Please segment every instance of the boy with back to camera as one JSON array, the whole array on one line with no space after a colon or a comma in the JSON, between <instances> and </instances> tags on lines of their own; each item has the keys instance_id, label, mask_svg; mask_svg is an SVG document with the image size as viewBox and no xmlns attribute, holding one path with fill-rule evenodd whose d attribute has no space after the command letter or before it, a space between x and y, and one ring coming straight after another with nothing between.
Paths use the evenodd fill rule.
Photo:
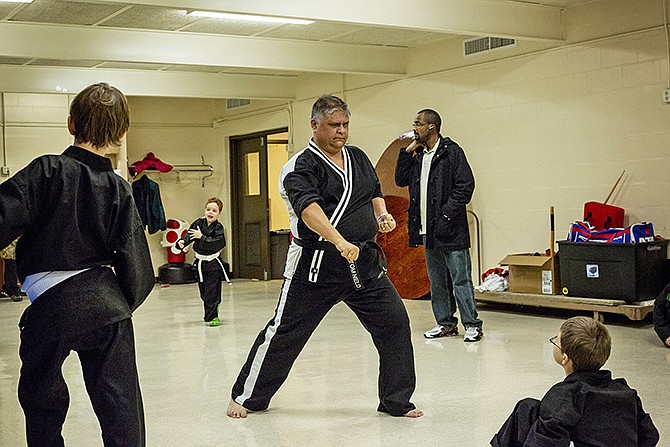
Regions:
<instances>
[{"instance_id":1,"label":"boy with back to camera","mask_svg":"<svg viewBox=\"0 0 670 447\"><path fill-rule=\"evenodd\" d=\"M0 248L21 236L17 245L17 267L19 278L31 302L20 319L21 343L19 352L22 362L18 394L25 415L27 445L32 446L63 446L62 428L69 407L69 394L62 372L62 365L72 350L78 353L86 389L99 422L105 446L146 446L143 407L135 358L134 336L131 315L146 298L154 285L154 272L142 224L132 196L130 185L113 171L111 162L105 155L108 149L119 145L129 126L129 113L126 97L118 90L103 82L86 87L71 101L68 130L74 137L74 143L60 155L40 156L0 186Z\"/></svg>"},{"instance_id":2,"label":"boy with back to camera","mask_svg":"<svg viewBox=\"0 0 670 447\"><path fill-rule=\"evenodd\" d=\"M573 317L563 323L558 334L551 338L554 360L563 367L566 375L565 380L553 386L541 400L527 398L518 402L513 412L490 442L495 447L533 446L542 447L560 446L627 447L655 447L659 440L659 434L650 417L643 409L640 398L635 390L629 387L623 378L612 379L610 371L600 369L609 357L611 349L611 338L605 326L592 318L584 317Z\"/></svg>"}]
</instances>

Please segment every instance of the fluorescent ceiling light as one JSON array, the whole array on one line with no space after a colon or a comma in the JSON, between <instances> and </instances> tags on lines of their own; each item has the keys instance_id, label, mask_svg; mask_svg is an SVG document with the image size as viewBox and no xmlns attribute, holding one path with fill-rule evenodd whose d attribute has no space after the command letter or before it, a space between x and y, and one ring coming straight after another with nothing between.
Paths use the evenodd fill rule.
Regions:
<instances>
[{"instance_id":1,"label":"fluorescent ceiling light","mask_svg":"<svg viewBox=\"0 0 670 447\"><path fill-rule=\"evenodd\" d=\"M31 3L34 1L32 0L0 0L0 3L4 2L9 3Z\"/></svg>"},{"instance_id":2,"label":"fluorescent ceiling light","mask_svg":"<svg viewBox=\"0 0 670 447\"><path fill-rule=\"evenodd\" d=\"M261 22L279 23L290 24L307 25L315 22L314 21L279 17L262 16L215 12L203 11L192 11L187 14L193 16L218 18L234 20L239 20Z\"/></svg>"}]
</instances>

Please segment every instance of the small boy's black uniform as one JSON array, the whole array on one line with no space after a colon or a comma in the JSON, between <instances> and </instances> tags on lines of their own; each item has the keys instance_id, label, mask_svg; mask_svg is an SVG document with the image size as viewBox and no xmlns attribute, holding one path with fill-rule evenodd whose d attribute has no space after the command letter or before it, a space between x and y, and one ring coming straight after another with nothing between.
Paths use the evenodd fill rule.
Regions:
<instances>
[{"instance_id":1,"label":"small boy's black uniform","mask_svg":"<svg viewBox=\"0 0 670 447\"><path fill-rule=\"evenodd\" d=\"M653 313L654 329L657 334L666 347L665 342L670 336L670 284L668 284L664 290L659 294L655 300Z\"/></svg>"},{"instance_id":2,"label":"small boy's black uniform","mask_svg":"<svg viewBox=\"0 0 670 447\"><path fill-rule=\"evenodd\" d=\"M135 349L131 314L147 297L156 281L145 235L128 183L113 172L110 160L73 145L61 155L40 156L0 186L0 247L4 247L17 237L22 236L17 245L17 266L19 278L23 284L27 276L49 272L83 271L45 290L28 306L20 320L21 338L20 355L22 363L19 385L19 399L25 414L28 446L63 446L61 432L69 404L68 390L61 371L62 365L72 349L78 352L87 391L101 427L105 446L145 446L144 415L135 359Z\"/></svg>"},{"instance_id":3,"label":"small boy's black uniform","mask_svg":"<svg viewBox=\"0 0 670 447\"><path fill-rule=\"evenodd\" d=\"M571 374L550 389L541 401L530 398L524 399L519 402L511 415L491 441L493 447L550 447L569 446L572 441L575 447L655 447L659 440L659 434L650 417L644 410L640 399L635 390L629 387L624 378L612 379L610 370L599 370L597 371L578 371Z\"/></svg>"},{"instance_id":4,"label":"small boy's black uniform","mask_svg":"<svg viewBox=\"0 0 670 447\"><path fill-rule=\"evenodd\" d=\"M218 317L218 306L221 302L221 290L224 273L224 266L219 256L221 251L226 245L224 226L217 220L208 225L206 218L202 217L191 223L190 229L199 228L202 233L201 239L192 239L188 233L182 238L185 247L192 242L196 258L194 262L200 294L204 304L204 321L208 322Z\"/></svg>"}]
</instances>

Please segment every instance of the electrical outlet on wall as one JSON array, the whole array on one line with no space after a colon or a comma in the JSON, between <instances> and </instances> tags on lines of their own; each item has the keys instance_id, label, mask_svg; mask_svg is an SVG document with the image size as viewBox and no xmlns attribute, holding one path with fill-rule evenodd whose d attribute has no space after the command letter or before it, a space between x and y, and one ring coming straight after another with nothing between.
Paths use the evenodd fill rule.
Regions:
<instances>
[{"instance_id":1,"label":"electrical outlet on wall","mask_svg":"<svg viewBox=\"0 0 670 447\"><path fill-rule=\"evenodd\" d=\"M5 176L9 176L10 174L10 170L8 166L2 166L0 169L0 173Z\"/></svg>"},{"instance_id":2,"label":"electrical outlet on wall","mask_svg":"<svg viewBox=\"0 0 670 447\"><path fill-rule=\"evenodd\" d=\"M665 89L662 93L662 98L665 103L670 103L670 89Z\"/></svg>"}]
</instances>

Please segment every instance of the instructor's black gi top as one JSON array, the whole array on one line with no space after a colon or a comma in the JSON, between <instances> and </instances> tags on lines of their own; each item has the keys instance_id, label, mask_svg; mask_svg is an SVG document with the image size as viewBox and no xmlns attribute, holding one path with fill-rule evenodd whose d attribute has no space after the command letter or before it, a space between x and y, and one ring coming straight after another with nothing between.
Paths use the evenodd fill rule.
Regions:
<instances>
[{"instance_id":1,"label":"instructor's black gi top","mask_svg":"<svg viewBox=\"0 0 670 447\"><path fill-rule=\"evenodd\" d=\"M347 260L342 257L333 244L327 242L305 224L301 217L302 211L313 202L320 206L331 223L348 242L358 245L362 249L356 262L361 278L365 280L377 277L386 267L381 250L374 242L379 227L373 209L372 199L383 196L377 175L367 155L359 147L346 145L342 148L344 170L323 154L312 139L307 147L293 156L281 169L279 181L279 192L286 203L290 219L291 231L295 239L289 248L284 276L316 283L347 283L352 281Z\"/></svg>"}]
</instances>

